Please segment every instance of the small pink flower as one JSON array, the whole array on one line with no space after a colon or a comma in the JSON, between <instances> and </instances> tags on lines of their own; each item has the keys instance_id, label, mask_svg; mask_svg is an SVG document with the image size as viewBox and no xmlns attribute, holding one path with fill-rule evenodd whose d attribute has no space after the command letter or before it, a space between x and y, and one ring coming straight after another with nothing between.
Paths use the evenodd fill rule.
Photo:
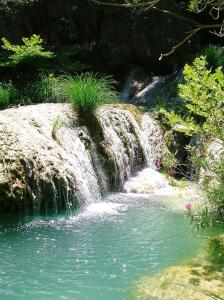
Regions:
<instances>
[{"instance_id":1,"label":"small pink flower","mask_svg":"<svg viewBox=\"0 0 224 300\"><path fill-rule=\"evenodd\" d=\"M168 174L170 175L174 175L174 171L172 167L171 167L169 168L168 169Z\"/></svg>"},{"instance_id":2,"label":"small pink flower","mask_svg":"<svg viewBox=\"0 0 224 300\"><path fill-rule=\"evenodd\" d=\"M186 204L185 208L190 211L192 209L192 205L193 204L189 203L187 204Z\"/></svg>"}]
</instances>

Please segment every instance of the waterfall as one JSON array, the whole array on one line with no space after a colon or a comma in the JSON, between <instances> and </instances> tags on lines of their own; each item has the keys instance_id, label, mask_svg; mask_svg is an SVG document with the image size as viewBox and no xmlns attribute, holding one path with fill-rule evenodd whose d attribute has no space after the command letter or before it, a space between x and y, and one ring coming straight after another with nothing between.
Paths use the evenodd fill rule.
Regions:
<instances>
[{"instance_id":1,"label":"waterfall","mask_svg":"<svg viewBox=\"0 0 224 300\"><path fill-rule=\"evenodd\" d=\"M42 213L48 214L72 209L79 205L100 201L102 194L112 189L121 190L126 180L146 165L154 168L156 159L165 148L161 131L158 125L148 113L142 113L130 105L108 105L99 109L97 115L103 134L102 141L99 141L99 145L95 144L87 128L83 126L78 126L76 117L69 104L42 104L7 110L0 112L1 117L0 130L1 135L0 150L0 211L21 210L31 211L37 214ZM52 135L53 126L56 119L61 119L62 126ZM115 179L111 187L111 178ZM100 151L100 146L105 152Z\"/></svg>"},{"instance_id":2,"label":"waterfall","mask_svg":"<svg viewBox=\"0 0 224 300\"><path fill-rule=\"evenodd\" d=\"M124 183L136 169L148 163L148 155L145 146L146 141L146 137L139 127L136 120L133 116L128 110L124 110L117 108L106 107L108 108L103 108L99 113L99 120L100 120L104 135L104 139L108 148L109 148L110 154L116 166L116 172L118 176L118 181L121 188Z\"/></svg>"},{"instance_id":3,"label":"waterfall","mask_svg":"<svg viewBox=\"0 0 224 300\"><path fill-rule=\"evenodd\" d=\"M151 106L156 99L165 99L167 100L174 97L177 97L176 90L179 78L181 77L181 72L175 72L171 74L162 76L153 76L144 72L143 68L134 68L129 74L122 90L120 94L120 98L122 103L129 103L147 106Z\"/></svg>"},{"instance_id":4,"label":"waterfall","mask_svg":"<svg viewBox=\"0 0 224 300\"><path fill-rule=\"evenodd\" d=\"M156 94L161 90L161 85L165 82L168 77L169 76L154 76L151 83L144 88L144 89L139 92L132 98L130 102L133 103L139 102L143 103L149 99L152 100L156 98Z\"/></svg>"}]
</instances>

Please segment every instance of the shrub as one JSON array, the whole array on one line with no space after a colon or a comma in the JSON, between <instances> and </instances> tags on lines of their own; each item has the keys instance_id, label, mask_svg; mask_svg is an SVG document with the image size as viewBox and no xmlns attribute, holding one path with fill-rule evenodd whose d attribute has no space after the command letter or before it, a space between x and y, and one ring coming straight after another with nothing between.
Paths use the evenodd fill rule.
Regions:
<instances>
[{"instance_id":1,"label":"shrub","mask_svg":"<svg viewBox=\"0 0 224 300\"><path fill-rule=\"evenodd\" d=\"M0 85L0 109L4 109L8 107L14 100L15 102L16 92L16 88L11 84L13 83L3 83L1 84Z\"/></svg>"},{"instance_id":2,"label":"shrub","mask_svg":"<svg viewBox=\"0 0 224 300\"><path fill-rule=\"evenodd\" d=\"M45 59L54 57L54 56L53 52L48 51L44 51L43 44L43 39L41 39L39 35L33 34L30 38L24 37L22 39L23 44L21 45L15 45L10 43L6 38L2 38L3 45L2 48L8 52L9 52L13 53L7 57L9 58L4 62L0 64L0 66L7 67L12 67L25 62L25 63L36 58L40 58Z\"/></svg>"},{"instance_id":3,"label":"shrub","mask_svg":"<svg viewBox=\"0 0 224 300\"><path fill-rule=\"evenodd\" d=\"M223 137L224 113L224 75L220 66L213 73L211 69L207 68L207 62L205 57L202 56L195 59L192 65L185 65L183 73L184 77L184 83L179 84L179 95L184 103L186 110L186 115L181 116L173 111L169 112L164 110L162 112L167 118L172 127L177 131L183 132L188 135L192 135L195 133L202 135L215 136Z\"/></svg>"},{"instance_id":4,"label":"shrub","mask_svg":"<svg viewBox=\"0 0 224 300\"><path fill-rule=\"evenodd\" d=\"M191 136L195 133L204 140L220 140L222 144L224 141L224 75L220 66L214 72L207 68L207 60L202 56L194 60L193 65L186 65L183 72L184 78L184 83L179 84L179 95L183 102L186 108L186 114L181 116L173 111L169 112L164 110L161 112L165 115L173 129ZM208 203L203 207L201 211L191 215L192 219L198 227L206 227L218 223L224 223L224 157L220 157L220 161L215 160L212 154L205 151L197 151L200 149L189 148L194 154L194 164L199 168L203 168L206 175L203 179L203 187L208 197Z\"/></svg>"},{"instance_id":5,"label":"shrub","mask_svg":"<svg viewBox=\"0 0 224 300\"><path fill-rule=\"evenodd\" d=\"M200 157L196 157L196 160L199 160L199 164L206 172L205 176L202 179L203 188L206 193L208 202L198 211L194 212L190 214L191 218L195 225L199 228L204 228L219 224L224 224L224 157L222 156L219 162L213 161L209 162L209 159L212 159L212 155L208 154L206 158L202 155Z\"/></svg>"},{"instance_id":6,"label":"shrub","mask_svg":"<svg viewBox=\"0 0 224 300\"><path fill-rule=\"evenodd\" d=\"M105 104L117 101L117 96L116 92L114 88L115 81L111 77L107 76L103 77L96 76L91 73L85 73L87 74L78 75L74 77L66 77L64 80L64 89L67 96L69 100L73 105L79 116L81 120L89 121L89 118L93 117L96 108L104 104Z\"/></svg>"}]
</instances>

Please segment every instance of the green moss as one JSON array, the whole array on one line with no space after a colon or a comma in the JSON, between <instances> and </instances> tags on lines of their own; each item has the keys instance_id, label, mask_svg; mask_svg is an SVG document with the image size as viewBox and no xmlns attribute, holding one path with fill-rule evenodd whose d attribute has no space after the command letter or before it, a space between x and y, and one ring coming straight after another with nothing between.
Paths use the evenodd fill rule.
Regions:
<instances>
[{"instance_id":1,"label":"green moss","mask_svg":"<svg viewBox=\"0 0 224 300\"><path fill-rule=\"evenodd\" d=\"M142 116L144 112L143 110L139 108L134 105L130 104L126 104L116 103L118 104L113 104L109 106L112 107L120 109L128 110L133 116L138 124L141 125L142 120Z\"/></svg>"}]
</instances>

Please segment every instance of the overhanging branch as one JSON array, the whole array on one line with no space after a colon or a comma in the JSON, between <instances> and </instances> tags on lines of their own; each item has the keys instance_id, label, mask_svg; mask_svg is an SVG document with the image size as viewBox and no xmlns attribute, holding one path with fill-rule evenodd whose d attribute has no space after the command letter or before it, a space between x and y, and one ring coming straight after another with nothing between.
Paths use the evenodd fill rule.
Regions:
<instances>
[{"instance_id":1,"label":"overhanging branch","mask_svg":"<svg viewBox=\"0 0 224 300\"><path fill-rule=\"evenodd\" d=\"M132 0L128 1L125 1L125 3L120 3L108 2L97 0L93 0L91 1L99 5L110 6L118 7L129 8L141 8L145 9L146 8L148 9L152 7L160 2L160 0L153 0L145 2Z\"/></svg>"},{"instance_id":2,"label":"overhanging branch","mask_svg":"<svg viewBox=\"0 0 224 300\"><path fill-rule=\"evenodd\" d=\"M159 60L162 60L163 57L165 57L169 56L174 53L177 49L183 45L188 41L189 41L191 37L192 37L200 31L204 29L210 29L221 28L219 27L223 25L221 24L210 24L206 25L199 25L194 29L188 33L188 34L184 39L174 46L172 48L170 51L164 54L161 54Z\"/></svg>"},{"instance_id":3,"label":"overhanging branch","mask_svg":"<svg viewBox=\"0 0 224 300\"><path fill-rule=\"evenodd\" d=\"M150 9L163 13L167 14L174 17L185 21L191 23L196 26L192 31L190 31L184 39L174 46L172 48L169 52L162 54L159 59L160 61L164 57L166 57L174 53L177 49L183 45L188 41L196 34L200 31L204 29L214 29L219 28L220 30L219 32L211 31L212 33L222 37L224 36L224 22L221 24L209 24L203 25L196 21L189 18L164 9L161 9L156 6L161 0L150 0L146 1L140 0L124 0L125 3L106 2L101 0L93 0L91 1L99 5L103 5L110 6L128 8L138 8L146 11ZM212 0L208 1L206 0L206 4L207 3L213 7L210 12L213 10L218 11L218 17L220 11L224 9L224 0ZM196 12L201 12L206 8L208 4L205 5L205 0L198 0L198 6L193 10ZM217 14L216 17L217 20Z\"/></svg>"}]
</instances>

